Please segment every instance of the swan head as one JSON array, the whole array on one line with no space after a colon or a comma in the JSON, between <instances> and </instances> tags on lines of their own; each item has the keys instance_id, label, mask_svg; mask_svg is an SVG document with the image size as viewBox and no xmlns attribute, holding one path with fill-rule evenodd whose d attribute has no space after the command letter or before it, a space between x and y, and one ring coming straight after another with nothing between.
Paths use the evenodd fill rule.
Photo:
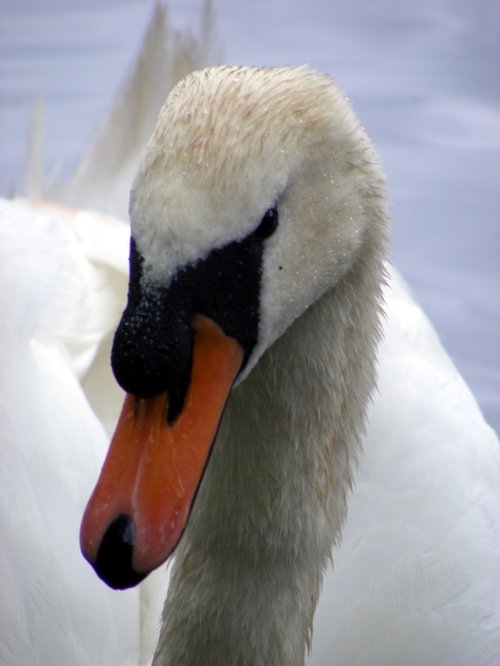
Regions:
<instances>
[{"instance_id":1,"label":"swan head","mask_svg":"<svg viewBox=\"0 0 500 666\"><path fill-rule=\"evenodd\" d=\"M379 242L385 231L384 180L370 142L353 113L344 93L327 77L307 68L266 68L216 67L191 74L174 88L167 99L141 161L130 195L131 241L131 269L128 304L115 337L111 363L117 379L129 395L100 480L89 503L82 526L82 550L101 576L115 588L132 585L167 558L181 537L232 385L244 380L264 352L306 310L355 266L367 245ZM164 513L149 496L141 500L137 478L126 467L137 454L129 442L141 439L173 440L173 453L152 471L162 507L174 503ZM154 438L147 433L145 424L157 418ZM183 458L188 471L179 473L175 459ZM149 518L138 518L143 500ZM204 440L200 451L196 438ZM186 423L196 424L192 433Z\"/></svg>"},{"instance_id":2,"label":"swan head","mask_svg":"<svg viewBox=\"0 0 500 666\"><path fill-rule=\"evenodd\" d=\"M367 236L373 233L375 200L383 195L384 186L373 149L342 91L327 77L307 68L264 68L218 67L191 74L173 89L162 111L139 168L130 196L130 213L133 237L144 260L144 280L163 285L168 284L180 270L206 258L214 250L258 233L268 211L277 210L277 227L263 242L258 338L241 376L246 376L266 348L287 329L290 323L349 270Z\"/></svg>"}]
</instances>

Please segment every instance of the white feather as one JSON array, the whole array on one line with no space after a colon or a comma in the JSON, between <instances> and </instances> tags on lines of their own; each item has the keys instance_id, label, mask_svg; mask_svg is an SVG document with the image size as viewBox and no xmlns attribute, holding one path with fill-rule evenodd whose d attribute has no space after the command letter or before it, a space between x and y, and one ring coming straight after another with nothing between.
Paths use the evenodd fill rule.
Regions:
<instances>
[{"instance_id":1,"label":"white feather","mask_svg":"<svg viewBox=\"0 0 500 666\"><path fill-rule=\"evenodd\" d=\"M92 313L107 305L107 298L81 269L85 258L77 239L68 235L57 215L38 210L28 204L0 201L0 241L1 309L4 314L0 338L2 374L0 420L2 424L0 521L2 526L0 564L2 571L0 601L0 662L7 665L64 663L84 666L137 663L139 651L138 590L130 591L118 597L105 588L92 574L82 560L78 544L78 523L107 444L104 429L89 406L74 370L66 341L81 333L80 350L85 341L87 357L98 343L92 317L87 322L80 308L91 296L93 304ZM121 636L124 627L128 627L128 640L123 642Z\"/></svg>"}]
</instances>

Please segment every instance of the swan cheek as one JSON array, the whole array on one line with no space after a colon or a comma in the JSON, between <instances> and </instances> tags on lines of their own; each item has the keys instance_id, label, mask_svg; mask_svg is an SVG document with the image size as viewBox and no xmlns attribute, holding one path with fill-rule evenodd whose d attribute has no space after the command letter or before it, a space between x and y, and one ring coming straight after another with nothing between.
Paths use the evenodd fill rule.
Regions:
<instances>
[{"instance_id":1,"label":"swan cheek","mask_svg":"<svg viewBox=\"0 0 500 666\"><path fill-rule=\"evenodd\" d=\"M183 532L211 450L228 395L243 362L244 350L234 338L226 336L218 325L205 316L197 315L194 321L194 340L192 374L182 410L172 425L167 422L168 400L167 394L141 399L128 394L99 479L87 506L82 522L80 538L82 553L103 580L112 587L121 589L133 586L167 559L176 546Z\"/></svg>"}]
</instances>

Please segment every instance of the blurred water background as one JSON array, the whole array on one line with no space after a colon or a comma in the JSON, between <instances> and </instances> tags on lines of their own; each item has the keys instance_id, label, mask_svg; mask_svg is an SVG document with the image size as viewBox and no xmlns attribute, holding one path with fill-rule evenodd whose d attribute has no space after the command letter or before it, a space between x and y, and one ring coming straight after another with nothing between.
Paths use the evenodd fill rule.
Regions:
<instances>
[{"instance_id":1,"label":"blurred water background","mask_svg":"<svg viewBox=\"0 0 500 666\"><path fill-rule=\"evenodd\" d=\"M218 33L227 63L271 65L307 63L331 75L343 86L381 154L388 175L393 226L392 258L433 322L448 351L475 394L489 422L500 432L500 39L500 2L493 0L215 0L215 10ZM0 0L0 195L23 191L29 118L36 98L43 97L45 110L45 173L66 173L75 165L136 55L154 6L154 0ZM197 26L203 0L168 0L169 21L176 27Z\"/></svg>"}]
</instances>

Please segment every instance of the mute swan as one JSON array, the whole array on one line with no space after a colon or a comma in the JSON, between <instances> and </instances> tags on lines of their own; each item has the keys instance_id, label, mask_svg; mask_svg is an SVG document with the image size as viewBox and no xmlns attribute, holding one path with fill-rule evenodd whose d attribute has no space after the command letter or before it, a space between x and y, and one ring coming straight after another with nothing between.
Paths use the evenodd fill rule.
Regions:
<instances>
[{"instance_id":1,"label":"mute swan","mask_svg":"<svg viewBox=\"0 0 500 666\"><path fill-rule=\"evenodd\" d=\"M132 587L177 549L154 664L288 664L447 665L494 664L500 659L499 614L498 443L423 316L394 272L384 265L386 226L384 179L373 150L342 92L327 78L305 68L268 69L221 67L194 73L177 85L167 99L136 176L130 199L132 232L128 304L115 336L112 359L115 376L128 394L103 470L85 512L81 532L82 551L99 575L114 588ZM384 339L379 350L379 382L375 392L375 355L383 326ZM326 569L325 579L312 634L313 618ZM332 556L337 568L333 575L327 566ZM353 498L348 494L357 475Z\"/></svg>"}]
</instances>

